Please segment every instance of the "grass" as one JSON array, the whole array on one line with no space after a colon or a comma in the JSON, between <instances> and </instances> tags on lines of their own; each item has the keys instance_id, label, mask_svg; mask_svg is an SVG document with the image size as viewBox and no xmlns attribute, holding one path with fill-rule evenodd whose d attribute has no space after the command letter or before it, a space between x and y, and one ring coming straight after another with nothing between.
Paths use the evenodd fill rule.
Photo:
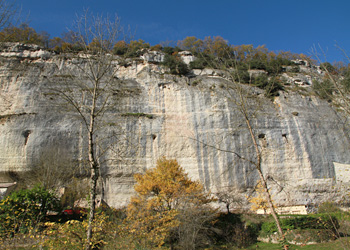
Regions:
<instances>
[{"instance_id":1,"label":"grass","mask_svg":"<svg viewBox=\"0 0 350 250\"><path fill-rule=\"evenodd\" d=\"M104 249L146 249L144 248L134 248L133 242L130 238L115 233L115 227L120 224L125 212L121 210L119 211L114 211L109 214L110 218L108 219L112 224L105 229L104 232L107 236L104 241L109 243L102 248ZM232 246L238 242L241 236L246 236L248 235L238 233L236 236L225 241L218 241L216 245L207 245L206 248L199 248L203 250L221 250L219 249L236 250L243 249L250 250L278 250L282 249L281 244L266 243L262 242L257 242L245 248L239 248ZM334 241L333 241L311 245L290 245L289 249L294 250L337 250L350 249L350 237L343 237ZM16 237L0 243L0 249L38 249L38 245L35 246L36 240L28 237L30 235L16 235ZM271 221L271 216L262 216L254 214L238 214L234 215L231 215L230 220L227 216L223 216L223 222L230 223L236 223L242 221L247 225L252 225L254 224L259 225L263 222ZM349 228L347 223L350 219L350 213L338 211L331 214L337 217L341 223L342 227L338 229L341 235L349 235L345 232L349 232ZM300 232L300 234L307 238L310 233L309 231ZM67 237L68 239L77 240L73 234ZM168 245L160 249L171 249ZM132 113L133 116L139 113ZM85 231L81 233L85 236ZM312 229L304 229L307 230L312 231ZM42 248L45 250L50 248Z\"/></svg>"},{"instance_id":2,"label":"grass","mask_svg":"<svg viewBox=\"0 0 350 250\"><path fill-rule=\"evenodd\" d=\"M339 250L350 249L350 237L344 237L331 242L315 244L311 245L290 245L289 249L294 250ZM282 248L280 244L276 244L259 242L253 245L252 245L244 249L251 250L255 249L264 250L281 250Z\"/></svg>"},{"instance_id":3,"label":"grass","mask_svg":"<svg viewBox=\"0 0 350 250\"><path fill-rule=\"evenodd\" d=\"M344 237L331 242L315 244L311 245L290 245L290 250L341 250L350 249L350 237ZM224 246L218 246L211 248L207 248L205 249L220 250L218 249L236 250L242 249L249 250L281 250L282 248L280 244L276 244L260 242L257 243L245 248L240 248ZM32 240L27 239L30 241L24 242L20 241L15 244L7 244L5 249L14 249L18 250L23 249L37 249L33 245ZM110 249L107 244L106 249ZM43 248L46 249L48 248Z\"/></svg>"}]
</instances>

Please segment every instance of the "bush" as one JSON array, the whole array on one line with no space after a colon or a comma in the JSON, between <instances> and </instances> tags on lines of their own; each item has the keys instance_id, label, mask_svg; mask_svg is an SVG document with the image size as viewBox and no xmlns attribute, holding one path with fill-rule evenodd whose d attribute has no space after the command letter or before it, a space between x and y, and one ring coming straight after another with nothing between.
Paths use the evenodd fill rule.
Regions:
<instances>
[{"instance_id":1,"label":"bush","mask_svg":"<svg viewBox=\"0 0 350 250\"><path fill-rule=\"evenodd\" d=\"M135 186L136 196L132 197L131 201L127 209L127 217L125 221L123 229L125 237L133 237L133 242L146 247L159 247L166 243L171 244L177 243L183 247L182 249L193 249L202 242L204 232L208 225L214 218L216 211L207 206L212 200L208 194L204 192L203 188L199 182L192 181L180 166L176 160L169 160L162 158L157 161L157 165L155 169L147 170L144 175L136 174L135 178L137 182Z\"/></svg>"},{"instance_id":2,"label":"bush","mask_svg":"<svg viewBox=\"0 0 350 250\"><path fill-rule=\"evenodd\" d=\"M291 61L285 58L272 58L271 60L253 59L247 62L248 63L250 68L253 69L265 70L269 75L274 74L278 74L282 72L283 68L282 66L290 66L295 64Z\"/></svg>"},{"instance_id":3,"label":"bush","mask_svg":"<svg viewBox=\"0 0 350 250\"><path fill-rule=\"evenodd\" d=\"M137 40L139 41L132 41L128 44L126 52L125 51L125 56L128 58L138 57L142 55L145 49L149 49L150 47L149 43L144 43L146 42L141 39ZM124 52L123 51L119 52L120 53ZM122 47L121 49L123 49ZM118 52L117 50L116 52Z\"/></svg>"},{"instance_id":4,"label":"bush","mask_svg":"<svg viewBox=\"0 0 350 250\"><path fill-rule=\"evenodd\" d=\"M191 69L203 69L208 65L206 61L204 59L198 58L193 61L191 62L190 63L189 65Z\"/></svg>"},{"instance_id":5,"label":"bush","mask_svg":"<svg viewBox=\"0 0 350 250\"><path fill-rule=\"evenodd\" d=\"M266 62L261 61L263 60L256 59L254 59L250 61L249 64L251 69L267 70L266 69L267 67Z\"/></svg>"},{"instance_id":6,"label":"bush","mask_svg":"<svg viewBox=\"0 0 350 250\"><path fill-rule=\"evenodd\" d=\"M319 243L323 242L327 242L331 240L335 240L336 239L335 235L331 230L315 229L295 229L292 231L287 232L285 237L288 242L295 242L300 244L304 244L307 242L315 242Z\"/></svg>"},{"instance_id":7,"label":"bush","mask_svg":"<svg viewBox=\"0 0 350 250\"><path fill-rule=\"evenodd\" d=\"M150 47L150 51L162 51L162 45L158 44Z\"/></svg>"},{"instance_id":8,"label":"bush","mask_svg":"<svg viewBox=\"0 0 350 250\"><path fill-rule=\"evenodd\" d=\"M172 55L177 52L183 51L178 47L177 46L175 47L166 46L162 48L162 50L165 54Z\"/></svg>"},{"instance_id":9,"label":"bush","mask_svg":"<svg viewBox=\"0 0 350 250\"><path fill-rule=\"evenodd\" d=\"M214 243L211 231L210 229L212 228L217 216L214 210L209 207L204 205L202 206L194 205L190 203L183 205L176 217L176 220L180 222L178 226L171 231L170 242L174 249L196 249L204 247Z\"/></svg>"},{"instance_id":10,"label":"bush","mask_svg":"<svg viewBox=\"0 0 350 250\"><path fill-rule=\"evenodd\" d=\"M46 229L43 235L43 240L41 244L49 249L85 249L87 241L86 238L86 233L88 225L88 220L70 220L63 223L50 223L52 222L45 223ZM91 242L91 249L99 249L103 246L107 244L107 241L112 241L112 238L115 238L117 226L109 217L105 212L101 211L97 211L92 225L92 230L93 232Z\"/></svg>"},{"instance_id":11,"label":"bush","mask_svg":"<svg viewBox=\"0 0 350 250\"><path fill-rule=\"evenodd\" d=\"M341 212L341 211L334 202L323 202L323 203L319 205L318 209L318 213L332 213Z\"/></svg>"},{"instance_id":12,"label":"bush","mask_svg":"<svg viewBox=\"0 0 350 250\"><path fill-rule=\"evenodd\" d=\"M331 74L335 74L336 73L336 69L332 64L328 62L325 62L320 64L320 68L325 71L327 71Z\"/></svg>"},{"instance_id":13,"label":"bush","mask_svg":"<svg viewBox=\"0 0 350 250\"><path fill-rule=\"evenodd\" d=\"M281 219L281 226L283 230L304 229L323 229L334 230L339 228L339 223L335 216L331 216L326 214L315 214L317 215L298 216L289 218L285 218ZM274 222L264 222L262 225L261 231L266 234L271 234L277 232L277 228Z\"/></svg>"},{"instance_id":14,"label":"bush","mask_svg":"<svg viewBox=\"0 0 350 250\"><path fill-rule=\"evenodd\" d=\"M253 78L252 81L253 85L254 85L259 88L265 90L265 96L268 97L272 97L280 95L277 92L284 89L282 84L280 83L278 78L274 77L270 79L268 79L267 75L263 74Z\"/></svg>"},{"instance_id":15,"label":"bush","mask_svg":"<svg viewBox=\"0 0 350 250\"><path fill-rule=\"evenodd\" d=\"M175 51L175 49L173 47L167 46L165 48L164 46L162 50L165 54L172 55Z\"/></svg>"},{"instance_id":16,"label":"bush","mask_svg":"<svg viewBox=\"0 0 350 250\"><path fill-rule=\"evenodd\" d=\"M217 219L217 221L214 226L215 230L214 238L216 239L217 243L222 244L229 244L241 248L246 247L256 242L260 227L258 224L252 223L247 223L243 222L240 215L236 214L230 214L220 214Z\"/></svg>"},{"instance_id":17,"label":"bush","mask_svg":"<svg viewBox=\"0 0 350 250\"><path fill-rule=\"evenodd\" d=\"M282 72L283 68L282 66L290 66L295 64L291 61L285 58L278 58L270 60L266 67L266 72L267 70L268 74L278 74ZM298 69L299 71L299 68Z\"/></svg>"},{"instance_id":18,"label":"bush","mask_svg":"<svg viewBox=\"0 0 350 250\"><path fill-rule=\"evenodd\" d=\"M4 28L0 33L0 40L3 42L18 42L28 44L35 44L43 47L47 47L49 40L49 34L45 32L37 33L34 28L30 27L25 23L21 23L18 27L14 26L9 26Z\"/></svg>"},{"instance_id":19,"label":"bush","mask_svg":"<svg viewBox=\"0 0 350 250\"><path fill-rule=\"evenodd\" d=\"M250 83L251 78L247 70L242 69L238 69L234 72L234 76L233 76L235 81L241 83Z\"/></svg>"},{"instance_id":20,"label":"bush","mask_svg":"<svg viewBox=\"0 0 350 250\"><path fill-rule=\"evenodd\" d=\"M342 85L345 91L349 91L350 89L350 70L346 70L348 71L344 74L344 77L342 81L341 82Z\"/></svg>"},{"instance_id":21,"label":"bush","mask_svg":"<svg viewBox=\"0 0 350 250\"><path fill-rule=\"evenodd\" d=\"M268 87L269 83L269 81L267 75L263 74L262 74L258 76L257 76L252 79L252 84L262 89L266 89Z\"/></svg>"},{"instance_id":22,"label":"bush","mask_svg":"<svg viewBox=\"0 0 350 250\"><path fill-rule=\"evenodd\" d=\"M170 73L176 75L185 75L189 73L189 70L187 66L181 59L181 58L175 55L170 55L166 54L163 63L161 63L170 69Z\"/></svg>"},{"instance_id":23,"label":"bush","mask_svg":"<svg viewBox=\"0 0 350 250\"><path fill-rule=\"evenodd\" d=\"M126 54L128 50L128 46L125 41L119 41L114 45L113 49L113 53L116 55L122 55Z\"/></svg>"},{"instance_id":24,"label":"bush","mask_svg":"<svg viewBox=\"0 0 350 250\"><path fill-rule=\"evenodd\" d=\"M18 190L20 191L15 192L8 196L0 202L0 236L3 238L10 237L19 232L24 233L36 228L39 223L43 221L48 210L52 210L57 211L59 207L59 199L52 193L41 186L37 186L32 189Z\"/></svg>"},{"instance_id":25,"label":"bush","mask_svg":"<svg viewBox=\"0 0 350 250\"><path fill-rule=\"evenodd\" d=\"M324 99L330 101L332 97L334 91L334 87L330 80L328 79L323 80L325 81L318 81L314 80L312 85L313 89L318 96L322 99Z\"/></svg>"}]
</instances>

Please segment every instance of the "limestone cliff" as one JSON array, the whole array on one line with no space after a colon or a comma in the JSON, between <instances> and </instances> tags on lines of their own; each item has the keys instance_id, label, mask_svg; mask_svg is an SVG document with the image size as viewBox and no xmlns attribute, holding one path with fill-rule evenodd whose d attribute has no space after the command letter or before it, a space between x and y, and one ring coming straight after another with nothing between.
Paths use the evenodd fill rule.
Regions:
<instances>
[{"instance_id":1,"label":"limestone cliff","mask_svg":"<svg viewBox=\"0 0 350 250\"><path fill-rule=\"evenodd\" d=\"M115 77L126 94L119 96L118 103L113 111L106 113L109 127L104 130L106 134L111 133L116 125L128 139L128 143L120 142L129 152L125 160L110 162L102 166L104 197L108 204L115 206L125 205L133 191L133 173L155 166L156 160L162 156L176 158L192 178L201 180L206 189L216 192L230 187L240 193L249 193L258 180L257 173L245 162L226 150L248 155L253 151L249 144L250 138L240 115L232 104L222 93L221 87L227 80L209 70L195 71L191 78L169 75L161 65L143 60L137 60L119 69ZM281 92L274 100L259 97L263 105L260 113L254 120L254 125L258 132L264 154L263 171L268 178L275 201L281 205L316 203L326 199L339 199L340 195L332 187L348 183L347 172L350 162L348 129L343 123L341 115L327 102L309 94L302 95L290 90ZM32 47L16 46L7 48L0 53L0 82L1 86L0 131L0 165L1 181L11 181L11 172L24 172L32 167L33 163L49 148L53 149L53 160L63 156L80 160L84 154L84 145L86 141L81 123L74 112L67 110L55 102L55 94L49 91L50 84L58 85L64 76L59 71L62 65L74 65L71 59Z\"/></svg>"}]
</instances>

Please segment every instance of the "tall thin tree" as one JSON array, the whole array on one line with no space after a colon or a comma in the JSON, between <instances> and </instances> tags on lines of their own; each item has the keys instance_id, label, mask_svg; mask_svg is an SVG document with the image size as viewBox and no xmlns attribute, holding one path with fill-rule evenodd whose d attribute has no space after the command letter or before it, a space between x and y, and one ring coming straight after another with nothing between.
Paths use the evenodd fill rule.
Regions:
<instances>
[{"instance_id":1,"label":"tall thin tree","mask_svg":"<svg viewBox=\"0 0 350 250\"><path fill-rule=\"evenodd\" d=\"M97 195L97 186L101 171L100 169L102 162L107 161L106 156L110 150L117 155L116 147L110 143L106 143L106 140L110 142L112 136L114 141L118 141L118 134L113 132L107 137L105 131L101 131L105 123L105 119L108 112L115 107L120 91L119 87L120 81L116 78L116 73L119 68L119 57L113 55L113 46L119 41L125 39L124 33L118 17L112 18L99 15L94 15L86 10L83 15L78 17L71 34L71 39L74 44L72 53L62 56L63 63L58 66L59 74L54 75L56 82L54 89L67 106L73 109L74 113L82 122L83 137L87 138L87 144L85 148L81 150L86 156L90 171L90 178L89 221L87 231L87 236L86 249L91 249L92 245L91 241L92 237L92 225L95 215L95 203Z\"/></svg>"},{"instance_id":2,"label":"tall thin tree","mask_svg":"<svg viewBox=\"0 0 350 250\"><path fill-rule=\"evenodd\" d=\"M227 99L230 106L237 111L241 118L249 135L250 141L246 143L249 145L247 146L253 149L248 151L250 155L245 155L237 151L218 147L214 145L206 145L208 146L225 152L234 154L239 159L247 163L250 167L252 169L258 173L258 176L263 189L265 198L271 213L275 221L281 240L284 241L284 233L278 216L276 212L274 202L272 199L266 176L264 174L262 167L264 149L259 141L259 134L256 127L256 122L264 102L267 98L257 94L257 88L243 84L246 83L241 73L237 56L229 45L220 48L221 57L213 60L208 60L206 65L218 71L218 75L222 75L227 80L225 84L221 86L221 94ZM274 91L274 82L271 82L267 89L265 89L265 96L270 96L271 91ZM288 245L284 244L284 249L288 249ZM250 76L249 83L252 83L252 77ZM204 54L202 57L206 58Z\"/></svg>"}]
</instances>

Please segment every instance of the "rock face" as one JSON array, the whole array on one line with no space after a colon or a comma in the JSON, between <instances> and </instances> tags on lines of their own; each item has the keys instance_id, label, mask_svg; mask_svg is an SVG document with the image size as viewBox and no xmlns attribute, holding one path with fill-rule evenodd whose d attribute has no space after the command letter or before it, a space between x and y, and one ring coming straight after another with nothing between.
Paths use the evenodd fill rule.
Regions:
<instances>
[{"instance_id":1,"label":"rock face","mask_svg":"<svg viewBox=\"0 0 350 250\"><path fill-rule=\"evenodd\" d=\"M207 190L214 192L229 190L234 194L248 194L254 187L258 179L257 173L247 161L240 160L232 151L249 158L254 156L251 140L242 117L231 101L224 95L222 87L228 81L219 75L200 73L191 78L174 76L166 73L166 69L156 64L139 60L126 67L120 67L115 77L127 94L121 96L115 109L105 114L109 127L103 130L107 136L117 125L128 140L120 143L129 152L122 161L117 160L103 164L101 168L102 180L100 184L104 189L104 198L109 205L117 207L125 205L133 191L133 174L155 166L156 160L162 156L176 159L193 179L199 179ZM350 167L349 140L347 127L342 123L342 117L327 102L310 95L301 95L291 91L284 91L272 101L257 94L260 108L253 121L263 152L263 171L269 181L274 200L280 205L296 205L320 202L327 199L340 199L342 185L348 183L350 179L343 176ZM57 160L63 157L81 160L84 156L84 147L86 140L81 122L77 114L57 104L55 94L50 92L48 86L53 83L57 86L64 77L60 71L63 66L73 65L73 60L44 51L28 51L9 48L0 54L1 107L0 112L0 182L11 182L13 174L28 171L46 150L52 149L52 159Z\"/></svg>"}]
</instances>

